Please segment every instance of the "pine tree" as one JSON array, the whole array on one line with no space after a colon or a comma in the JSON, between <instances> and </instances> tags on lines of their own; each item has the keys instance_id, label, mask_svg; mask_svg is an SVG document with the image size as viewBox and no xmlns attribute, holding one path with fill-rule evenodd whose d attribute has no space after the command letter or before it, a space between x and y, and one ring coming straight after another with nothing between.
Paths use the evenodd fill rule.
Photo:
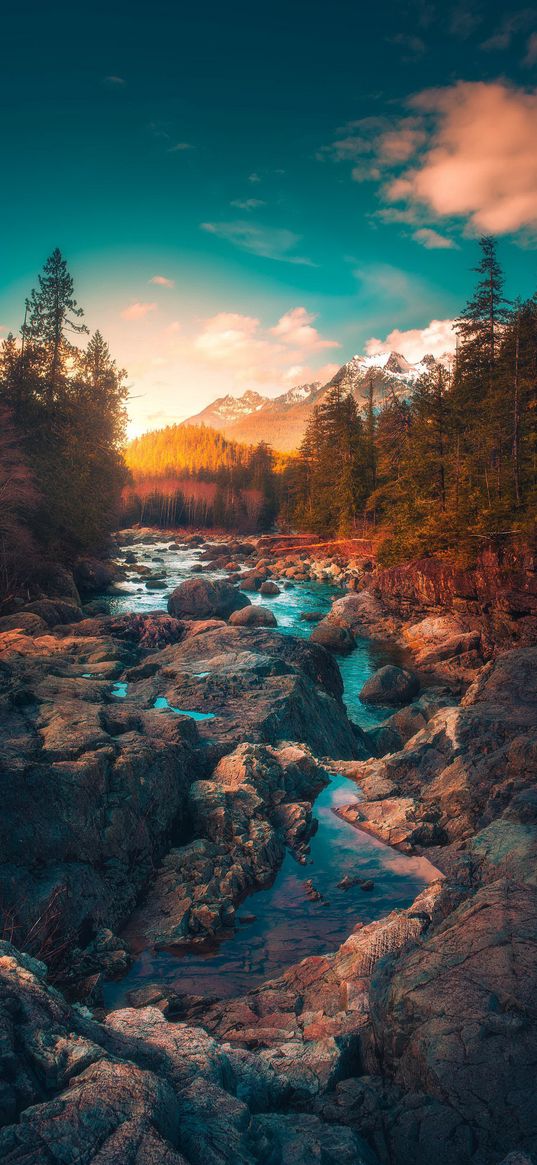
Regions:
<instances>
[{"instance_id":1,"label":"pine tree","mask_svg":"<svg viewBox=\"0 0 537 1165\"><path fill-rule=\"evenodd\" d=\"M26 305L25 323L22 328L23 341L26 349L40 349L45 358L44 397L49 404L59 397L64 374L65 359L76 351L67 337L67 333L78 334L88 333L87 326L77 322L85 314L74 297L74 283L59 249L56 248L44 265L43 273L38 276L38 289L33 289Z\"/></svg>"},{"instance_id":2,"label":"pine tree","mask_svg":"<svg viewBox=\"0 0 537 1165\"><path fill-rule=\"evenodd\" d=\"M508 303L503 294L504 276L497 259L495 239L487 236L480 239L481 259L475 270L479 276L475 292L456 321L456 328L459 340L454 387L455 406L458 414L459 442L469 489L474 496L478 507L482 505L492 513L502 494L505 444L505 400L500 379L496 374L501 340L510 317Z\"/></svg>"}]
</instances>

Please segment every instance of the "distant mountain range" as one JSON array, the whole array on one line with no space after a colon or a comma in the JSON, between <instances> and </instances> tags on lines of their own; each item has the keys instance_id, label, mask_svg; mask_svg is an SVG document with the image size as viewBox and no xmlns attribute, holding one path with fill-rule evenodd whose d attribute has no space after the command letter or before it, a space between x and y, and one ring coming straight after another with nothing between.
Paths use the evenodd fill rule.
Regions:
<instances>
[{"instance_id":1,"label":"distant mountain range","mask_svg":"<svg viewBox=\"0 0 537 1165\"><path fill-rule=\"evenodd\" d=\"M199 413L189 418L183 424L202 424L218 430L234 440L250 444L265 441L278 451L291 452L299 447L313 409L335 384L340 384L353 395L359 407L363 408L367 403L372 384L374 407L379 407L392 396L401 399L410 397L416 380L438 362L429 354L413 365L398 353L390 352L372 356L354 355L327 384L311 383L295 387L272 399L254 391L246 391L240 398L229 395L218 398Z\"/></svg>"}]
</instances>

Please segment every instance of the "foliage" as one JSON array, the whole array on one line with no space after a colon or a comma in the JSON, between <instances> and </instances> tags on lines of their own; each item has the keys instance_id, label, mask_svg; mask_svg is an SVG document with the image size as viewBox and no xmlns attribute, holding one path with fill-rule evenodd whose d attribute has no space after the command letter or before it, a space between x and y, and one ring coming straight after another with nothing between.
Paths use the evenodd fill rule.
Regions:
<instances>
[{"instance_id":1,"label":"foliage","mask_svg":"<svg viewBox=\"0 0 537 1165\"><path fill-rule=\"evenodd\" d=\"M470 553L483 541L534 533L537 492L537 297L510 307L503 295L503 275L497 259L494 239L482 238L477 287L455 324L459 344L452 372L432 360L407 402L394 396L375 414L370 401L362 421L350 396L343 400L330 394L315 412L296 461L287 469L283 511L288 521L319 533L346 532L365 516L370 523L380 522L390 531L380 549L380 560L386 564L416 556L455 549Z\"/></svg>"},{"instance_id":2,"label":"foliage","mask_svg":"<svg viewBox=\"0 0 537 1165\"><path fill-rule=\"evenodd\" d=\"M40 499L33 508L27 507L26 522L35 543L43 554L67 560L81 550L98 549L115 522L121 489L127 478L122 455L124 441L126 388L123 372L118 369L100 332L93 334L84 350L73 345L70 337L88 332L81 320L83 314L74 297L73 281L60 251L56 249L48 260L27 303L20 344L9 334L0 351L0 404L8 409L18 432L21 462L28 467Z\"/></svg>"},{"instance_id":3,"label":"foliage","mask_svg":"<svg viewBox=\"0 0 537 1165\"><path fill-rule=\"evenodd\" d=\"M246 446L229 440L216 431L201 425L174 425L142 436L129 443L126 452L126 459L134 484L127 494L124 521L140 521L165 527L194 524L206 527L217 526L228 529L265 530L272 526L278 507L277 479L272 449L262 441L256 446Z\"/></svg>"}]
</instances>

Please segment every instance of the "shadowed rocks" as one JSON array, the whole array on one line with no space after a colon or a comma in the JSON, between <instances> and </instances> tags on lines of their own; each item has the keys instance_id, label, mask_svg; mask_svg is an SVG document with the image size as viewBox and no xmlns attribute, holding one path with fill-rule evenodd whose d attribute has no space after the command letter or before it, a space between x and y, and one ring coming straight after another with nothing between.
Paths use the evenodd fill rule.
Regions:
<instances>
[{"instance_id":1,"label":"shadowed rocks","mask_svg":"<svg viewBox=\"0 0 537 1165\"><path fill-rule=\"evenodd\" d=\"M210 617L226 619L233 612L249 606L249 599L229 583L224 580L211 581L203 578L188 578L173 591L168 600L168 610L171 615L178 618L203 619Z\"/></svg>"},{"instance_id":2,"label":"shadowed rocks","mask_svg":"<svg viewBox=\"0 0 537 1165\"><path fill-rule=\"evenodd\" d=\"M366 703L397 706L408 703L418 694L420 686L418 678L409 670L390 665L386 665L373 674L366 682L360 692L360 699Z\"/></svg>"}]
</instances>

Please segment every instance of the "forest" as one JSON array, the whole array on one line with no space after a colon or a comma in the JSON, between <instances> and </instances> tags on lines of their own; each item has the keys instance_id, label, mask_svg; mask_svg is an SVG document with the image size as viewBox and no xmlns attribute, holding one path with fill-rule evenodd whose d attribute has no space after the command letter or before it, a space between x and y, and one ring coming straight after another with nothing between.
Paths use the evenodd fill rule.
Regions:
<instances>
[{"instance_id":1,"label":"forest","mask_svg":"<svg viewBox=\"0 0 537 1165\"><path fill-rule=\"evenodd\" d=\"M409 400L391 399L377 412L371 402L361 415L353 398L334 387L315 410L297 457L290 461L282 474L280 514L282 520L320 534L348 534L359 527L380 528L379 558L386 564L433 553L455 550L470 558L486 541L534 535L537 494L537 295L525 302L508 303L504 295L504 279L492 237L481 238L476 288L456 321L457 349L451 370L437 363L418 382Z\"/></svg>"},{"instance_id":2,"label":"forest","mask_svg":"<svg viewBox=\"0 0 537 1165\"><path fill-rule=\"evenodd\" d=\"M456 321L457 349L451 368L433 363L407 400L393 396L378 410L371 391L368 407L360 411L353 397L334 386L315 409L299 451L290 457L275 456L268 445L242 446L203 426L171 426L125 443L127 384L99 330L89 336L66 262L58 249L51 254L26 302L19 336L8 335L0 349L0 587L4 596L47 561L70 563L80 553L100 553L118 521L265 531L274 525L330 536L375 530L380 543L380 560L386 564L433 553L455 552L471 558L485 541L534 536L537 495L537 297L509 304L493 238L481 240L475 289Z\"/></svg>"},{"instance_id":3,"label":"forest","mask_svg":"<svg viewBox=\"0 0 537 1165\"><path fill-rule=\"evenodd\" d=\"M172 525L195 525L247 531L266 530L271 528L277 515L278 464L271 449L262 441L256 446L248 446L226 439L218 432L202 425L174 425L144 435L130 442L124 455L133 485L123 490L123 522L130 523L137 521L164 527Z\"/></svg>"},{"instance_id":4,"label":"forest","mask_svg":"<svg viewBox=\"0 0 537 1165\"><path fill-rule=\"evenodd\" d=\"M102 550L118 518L120 495L128 475L124 459L127 391L124 372L118 368L100 331L93 333L83 349L74 343L74 338L89 335L82 309L75 300L73 279L58 248L49 257L26 303L19 338L9 333L0 350L0 593L5 596L49 562L70 563L77 554Z\"/></svg>"}]
</instances>

